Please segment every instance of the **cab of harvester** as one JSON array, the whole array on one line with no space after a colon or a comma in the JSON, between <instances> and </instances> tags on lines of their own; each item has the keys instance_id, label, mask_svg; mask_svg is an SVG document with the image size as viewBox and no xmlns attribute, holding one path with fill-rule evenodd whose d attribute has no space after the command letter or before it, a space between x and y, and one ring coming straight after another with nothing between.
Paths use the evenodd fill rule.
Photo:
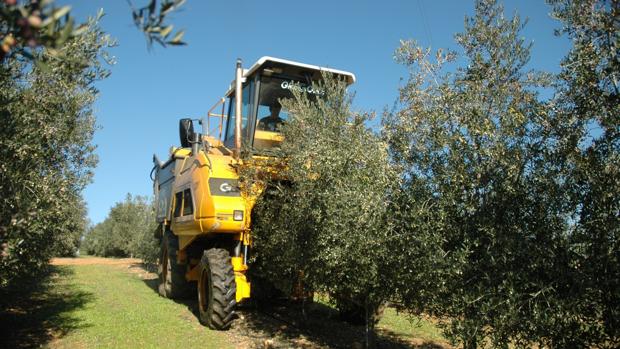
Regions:
<instances>
[{"instance_id":1,"label":"cab of harvester","mask_svg":"<svg viewBox=\"0 0 620 349\"><path fill-rule=\"evenodd\" d=\"M245 71L238 60L233 82L223 97L209 111L205 117L196 119L181 119L179 123L180 146L171 148L168 160L163 163L154 156L155 165L152 174L156 206L156 219L159 225L156 234L161 243L160 256L158 265L159 293L167 298L182 298L197 294L201 322L215 329L226 329L233 320L235 305L251 296L251 285L246 277L248 255L251 242L250 214L256 198L243 196L239 188L237 168L242 150L250 150L254 154L266 154L268 149L279 146L283 139L278 127L291 117L280 105L279 100L293 97L293 89L320 98L324 92L313 87L313 82L321 80L324 72L332 73L350 84L355 81L355 76L348 72L264 56ZM202 126L202 134L195 131L198 125Z\"/></svg>"},{"instance_id":2,"label":"cab of harvester","mask_svg":"<svg viewBox=\"0 0 620 349\"><path fill-rule=\"evenodd\" d=\"M236 90L236 79L231 85L224 97L209 111L208 137L213 143L217 144L221 141L225 149L234 150L238 145L258 152L278 145L282 140L278 130L278 125L289 119L289 113L280 106L279 100L293 97L292 90L297 90L318 97L322 95L323 91L313 88L312 83L322 80L322 74L326 72L341 77L349 84L355 83L355 76L351 73L339 70L310 65L271 57L262 57L251 68L241 70L240 91ZM241 107L241 118L237 121L236 106L237 92L240 92ZM240 129L240 144L235 143L235 128L238 122ZM215 123L211 121L213 117L221 117ZM213 112L221 107L219 115ZM216 128L211 128L216 123Z\"/></svg>"}]
</instances>

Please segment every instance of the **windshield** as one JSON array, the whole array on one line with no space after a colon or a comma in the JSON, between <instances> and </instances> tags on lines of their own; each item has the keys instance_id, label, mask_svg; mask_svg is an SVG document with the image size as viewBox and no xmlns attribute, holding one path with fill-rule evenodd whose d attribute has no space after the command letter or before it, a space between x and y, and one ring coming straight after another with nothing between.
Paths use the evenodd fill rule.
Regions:
<instances>
[{"instance_id":1,"label":"windshield","mask_svg":"<svg viewBox=\"0 0 620 349\"><path fill-rule=\"evenodd\" d=\"M289 81L280 78L262 77L261 79L260 92L258 102L258 111L257 118L258 122L257 129L271 131L275 132L274 125L278 119L282 122L288 119L288 114L286 110L282 110L279 100L294 97L289 89L282 88L282 85L287 86Z\"/></svg>"},{"instance_id":2,"label":"windshield","mask_svg":"<svg viewBox=\"0 0 620 349\"><path fill-rule=\"evenodd\" d=\"M294 80L277 77L272 77L262 76L260 82L260 88L258 102L258 106L254 142L254 149L264 149L276 147L281 143L282 138L279 132L280 126L289 119L289 112L281 107L279 100L284 99L293 98L292 90L294 89L311 94L321 94L306 85L298 82Z\"/></svg>"}]
</instances>

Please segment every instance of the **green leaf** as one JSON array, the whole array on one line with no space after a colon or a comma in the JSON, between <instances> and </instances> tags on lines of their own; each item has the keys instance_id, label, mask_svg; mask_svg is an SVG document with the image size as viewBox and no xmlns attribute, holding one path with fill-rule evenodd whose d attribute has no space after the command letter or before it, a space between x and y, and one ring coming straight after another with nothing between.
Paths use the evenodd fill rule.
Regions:
<instances>
[{"instance_id":1,"label":"green leaf","mask_svg":"<svg viewBox=\"0 0 620 349\"><path fill-rule=\"evenodd\" d=\"M174 4L170 2L165 2L167 3L162 3L160 11L161 15L164 16L168 14L170 12L174 11Z\"/></svg>"},{"instance_id":2,"label":"green leaf","mask_svg":"<svg viewBox=\"0 0 620 349\"><path fill-rule=\"evenodd\" d=\"M184 34L184 30L180 30L182 31L178 31L172 39L168 43L172 45L183 45L186 44L182 42L182 39Z\"/></svg>"},{"instance_id":3,"label":"green leaf","mask_svg":"<svg viewBox=\"0 0 620 349\"><path fill-rule=\"evenodd\" d=\"M157 26L152 26L148 25L150 26L145 27L144 31L148 33L159 33L161 31L161 27Z\"/></svg>"},{"instance_id":4,"label":"green leaf","mask_svg":"<svg viewBox=\"0 0 620 349\"><path fill-rule=\"evenodd\" d=\"M71 6L64 6L54 11L52 17L56 22L58 20L69 13L71 9Z\"/></svg>"},{"instance_id":5,"label":"green leaf","mask_svg":"<svg viewBox=\"0 0 620 349\"><path fill-rule=\"evenodd\" d=\"M161 45L163 47L167 46L166 45L166 42L161 39L160 37L156 36L150 36L149 39L155 41Z\"/></svg>"},{"instance_id":6,"label":"green leaf","mask_svg":"<svg viewBox=\"0 0 620 349\"><path fill-rule=\"evenodd\" d=\"M165 38L170 34L174 26L173 25L169 25L160 31L160 35L161 35Z\"/></svg>"},{"instance_id":7,"label":"green leaf","mask_svg":"<svg viewBox=\"0 0 620 349\"><path fill-rule=\"evenodd\" d=\"M89 26L85 24L83 24L79 26L79 27L75 29L71 35L73 36L77 36L81 35L88 30Z\"/></svg>"},{"instance_id":8,"label":"green leaf","mask_svg":"<svg viewBox=\"0 0 620 349\"><path fill-rule=\"evenodd\" d=\"M50 73L51 71L51 69L49 65L41 60L35 60L35 66L43 72L46 73Z\"/></svg>"},{"instance_id":9,"label":"green leaf","mask_svg":"<svg viewBox=\"0 0 620 349\"><path fill-rule=\"evenodd\" d=\"M57 41L57 47L59 47L63 45L68 39L70 39L73 32L74 21L73 18L69 18L68 22L66 24L62 30L59 38Z\"/></svg>"},{"instance_id":10,"label":"green leaf","mask_svg":"<svg viewBox=\"0 0 620 349\"><path fill-rule=\"evenodd\" d=\"M95 18L95 21L98 22L101 18L105 16L105 13L103 8L100 8L97 12L97 14Z\"/></svg>"},{"instance_id":11,"label":"green leaf","mask_svg":"<svg viewBox=\"0 0 620 349\"><path fill-rule=\"evenodd\" d=\"M149 10L149 15L153 15L155 12L156 0L151 0L149 4L148 6L147 4L148 12Z\"/></svg>"},{"instance_id":12,"label":"green leaf","mask_svg":"<svg viewBox=\"0 0 620 349\"><path fill-rule=\"evenodd\" d=\"M187 44L186 42L180 41L167 41L166 44L174 46L186 46Z\"/></svg>"}]
</instances>

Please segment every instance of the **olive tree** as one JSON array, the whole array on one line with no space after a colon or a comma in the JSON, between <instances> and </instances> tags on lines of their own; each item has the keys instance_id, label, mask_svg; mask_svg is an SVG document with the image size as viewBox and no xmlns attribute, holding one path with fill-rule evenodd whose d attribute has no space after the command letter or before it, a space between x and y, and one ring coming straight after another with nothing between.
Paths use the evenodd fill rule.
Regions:
<instances>
[{"instance_id":1,"label":"olive tree","mask_svg":"<svg viewBox=\"0 0 620 349\"><path fill-rule=\"evenodd\" d=\"M0 64L0 170L0 288L10 287L13 281L40 271L54 253L58 242L83 227L81 191L90 180L96 159L91 141L96 126L92 106L97 96L94 82L109 75L101 59L105 51L113 42L108 36L102 33L95 22L91 21L84 34L69 40L59 51L65 59L60 59L44 50L37 52L37 59L45 64L46 69L22 60L17 56L8 56Z\"/></svg>"},{"instance_id":2,"label":"olive tree","mask_svg":"<svg viewBox=\"0 0 620 349\"><path fill-rule=\"evenodd\" d=\"M36 51L43 46L49 54L62 59L65 51L59 50L72 38L80 35L89 28L87 24L77 24L71 13L71 6L56 7L54 0L31 0L27 1L9 0L0 0L0 62L6 57L18 55L33 60L43 68L42 62L37 59ZM137 8L129 1L133 20L137 28L144 33L149 47L155 42L163 46L172 45L186 45L182 40L185 31L181 30L174 31L174 26L167 22L168 16L182 6L185 0L150 0L144 6ZM101 10L99 16L104 15Z\"/></svg>"},{"instance_id":3,"label":"olive tree","mask_svg":"<svg viewBox=\"0 0 620 349\"><path fill-rule=\"evenodd\" d=\"M322 93L318 98L294 90L294 98L281 101L292 117L282 127L284 139L276 158L272 159L271 168L277 169L276 176L268 176L257 162L266 161L246 159L247 168L243 171L246 187L250 183L265 189L253 212L253 246L256 258L253 266L272 281L290 289L290 281L301 277L304 284L311 290L329 294L343 312L360 309L368 315L368 324L372 327L377 307L391 294L389 276L385 269L386 260L391 253L386 242L390 237L390 228L386 219L389 192L398 185L388 163L387 146L367 124L373 115L365 113L356 113L351 110L352 97L346 90L346 84L330 76L325 76L325 82L314 88Z\"/></svg>"},{"instance_id":4,"label":"olive tree","mask_svg":"<svg viewBox=\"0 0 620 349\"><path fill-rule=\"evenodd\" d=\"M127 195L125 200L116 204L110 211L105 220L91 228L84 238L83 251L88 254L106 257L135 257L143 259L147 263L155 263L159 250L159 245L153 235L156 225L154 215L154 205L146 197Z\"/></svg>"},{"instance_id":5,"label":"olive tree","mask_svg":"<svg viewBox=\"0 0 620 349\"><path fill-rule=\"evenodd\" d=\"M384 118L384 135L389 143L392 160L400 171L404 184L398 199L399 214L397 226L405 249L400 263L411 271L396 282L397 295L410 311L430 313L442 319L447 335L467 348L489 345L496 347L529 347L534 343L549 345L546 329L554 328L570 314L571 266L567 248L571 220L566 214L561 177L554 176L556 169L550 166L548 156L554 145L549 125L553 121L550 104L539 96L539 91L551 87L552 78L547 74L527 69L531 46L520 36L524 23L517 15L506 19L502 6L493 0L478 0L474 16L466 18L464 31L455 36L463 54L434 52L405 41L397 52L396 58L410 69L409 79L401 89L398 109Z\"/></svg>"},{"instance_id":6,"label":"olive tree","mask_svg":"<svg viewBox=\"0 0 620 349\"><path fill-rule=\"evenodd\" d=\"M547 1L552 5L553 15L560 20L562 27L556 34L568 36L573 46L562 62L556 88L557 92L554 102L555 110L552 131L555 146L550 153L549 161L556 169L557 177L562 179L561 188L565 195L565 209L570 219L569 246L571 290L566 296L571 306L555 331L548 334L556 342L567 347L618 347L620 340L620 108L620 2L615 0Z\"/></svg>"}]
</instances>

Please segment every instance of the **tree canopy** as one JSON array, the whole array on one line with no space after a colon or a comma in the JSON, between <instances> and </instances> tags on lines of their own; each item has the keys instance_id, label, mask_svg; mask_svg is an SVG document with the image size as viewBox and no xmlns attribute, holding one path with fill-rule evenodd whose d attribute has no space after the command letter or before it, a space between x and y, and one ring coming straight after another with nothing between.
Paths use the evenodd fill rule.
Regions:
<instances>
[{"instance_id":1,"label":"tree canopy","mask_svg":"<svg viewBox=\"0 0 620 349\"><path fill-rule=\"evenodd\" d=\"M153 206L146 197L127 195L125 200L116 204L110 211L105 220L91 228L85 236L82 246L82 251L87 254L108 257L130 257L141 258L147 263L155 263L158 257L159 245L154 236L156 225Z\"/></svg>"},{"instance_id":2,"label":"tree canopy","mask_svg":"<svg viewBox=\"0 0 620 349\"><path fill-rule=\"evenodd\" d=\"M410 72L394 111L383 114L381 137L367 129L368 114L353 114L344 86L326 82L326 97L315 101L298 92L293 100L283 102L293 119L282 128L285 138L280 154L282 175L275 179L255 171L246 172L248 187L266 188L253 213L257 268L277 283L301 275L310 288L359 302L391 300L410 312L435 315L451 339L467 348L490 346L613 347L618 343L619 260L618 125L618 1L551 1L554 13L564 26L557 34L567 34L574 44L558 75L528 69L531 46L521 35L526 22L517 15L508 18L496 0L478 0L474 16L466 18L464 31L455 36L462 54L419 47L415 41L403 41L395 56ZM542 90L556 92L552 98L542 98Z\"/></svg>"},{"instance_id":3,"label":"tree canopy","mask_svg":"<svg viewBox=\"0 0 620 349\"><path fill-rule=\"evenodd\" d=\"M573 44L557 75L529 69L531 45L521 35L526 22L517 15L507 17L497 0L476 0L475 15L466 18L463 31L454 36L461 53L420 47L414 40L403 41L394 56L409 72L394 109L381 115L381 132L368 126L375 114L352 111L352 99L345 83L328 74L316 89L326 92L318 99L293 88L294 98L280 102L292 118L282 126L284 141L273 157L245 158L240 169L245 196L261 192L253 212L253 271L289 293L299 286L328 295L340 310L363 309L371 328L380 305L388 300L405 312L435 316L452 341L466 348L507 347L614 348L620 344L620 54L620 2L616 0L547 0L561 25L556 34L568 37ZM37 271L55 254L72 255L87 224L81 190L89 183L96 160L92 138L95 128L92 105L98 93L93 84L108 75L105 50L114 42L93 22L76 27L67 8L54 8L52 1L4 1L0 3L0 238L0 292ZM104 256L136 256L152 263L158 257L152 206L146 198L129 196L112 208L106 220L89 229L82 247L86 252ZM182 31L175 33L165 18L184 1L154 1L132 11L136 25L146 33L149 43L182 44ZM541 91L554 92L548 99Z\"/></svg>"},{"instance_id":4,"label":"tree canopy","mask_svg":"<svg viewBox=\"0 0 620 349\"><path fill-rule=\"evenodd\" d=\"M107 76L106 63L100 59L113 41L101 31L93 19L82 35L71 38L58 51L65 58L61 60L46 50L35 52L39 61L44 63L46 68L31 64L17 56L10 56L0 63L0 132L0 239L2 254L0 260L0 287L8 287L13 280L35 273L45 265L51 256L58 252L59 244L68 239L75 241L75 234L81 235L85 226L84 204L80 192L90 180L93 168L97 161L91 141L95 128L95 118L91 107L97 96L94 82Z\"/></svg>"},{"instance_id":5,"label":"tree canopy","mask_svg":"<svg viewBox=\"0 0 620 349\"><path fill-rule=\"evenodd\" d=\"M36 50L44 46L48 54L62 59L65 51L59 49L72 38L80 35L88 29L88 24L78 24L72 15L70 6L56 7L54 0L34 0L30 1L4 0L0 3L0 61L9 56L16 55L28 58L40 64L37 60ZM128 1L133 21L137 28L144 33L149 48L155 43L165 46L170 45L178 46L187 44L183 42L184 30L174 31L174 25L168 23L169 15L180 8L186 0L149 0L146 5L136 8L131 1ZM104 11L100 10L98 16L102 16Z\"/></svg>"}]
</instances>

